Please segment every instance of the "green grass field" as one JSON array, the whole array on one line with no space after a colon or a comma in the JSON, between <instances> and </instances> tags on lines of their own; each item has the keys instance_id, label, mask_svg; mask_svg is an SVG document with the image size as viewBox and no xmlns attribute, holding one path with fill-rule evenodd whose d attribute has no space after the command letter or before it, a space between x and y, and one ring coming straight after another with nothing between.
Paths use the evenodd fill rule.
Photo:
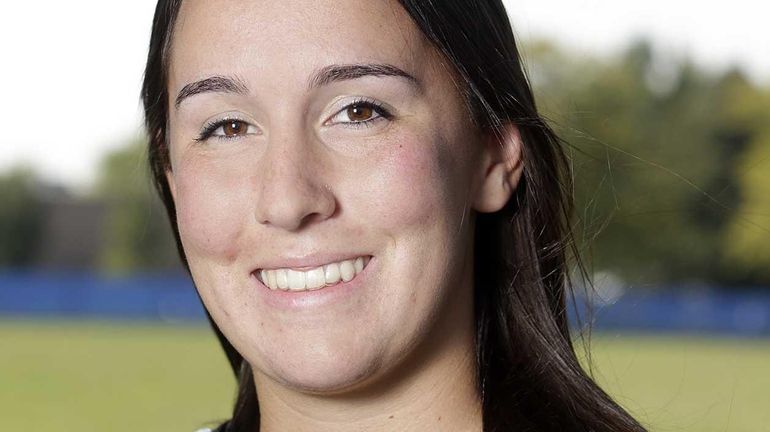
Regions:
<instances>
[{"instance_id":1,"label":"green grass field","mask_svg":"<svg viewBox=\"0 0 770 432\"><path fill-rule=\"evenodd\" d=\"M223 355L207 327L122 323L1 320L0 325L0 430L27 431L189 432L210 422L227 416L234 392L234 383ZM651 431L716 432L732 431L770 432L770 340L738 340L683 337L619 336L595 335L593 341L595 375L616 398L646 424Z\"/></svg>"}]
</instances>

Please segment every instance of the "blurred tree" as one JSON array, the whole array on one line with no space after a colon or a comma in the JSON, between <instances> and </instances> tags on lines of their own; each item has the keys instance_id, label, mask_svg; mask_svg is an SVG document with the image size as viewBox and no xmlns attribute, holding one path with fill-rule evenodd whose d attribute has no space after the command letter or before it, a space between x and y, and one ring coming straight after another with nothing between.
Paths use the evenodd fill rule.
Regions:
<instances>
[{"instance_id":1,"label":"blurred tree","mask_svg":"<svg viewBox=\"0 0 770 432\"><path fill-rule=\"evenodd\" d=\"M741 188L742 201L723 238L725 254L724 258L726 266L735 269L735 277L737 281L748 283L759 281L770 281L770 91L764 91L760 97L743 85L731 93L732 97L727 103L732 113L736 116L735 123L741 124L753 133L745 137L747 150L736 163L735 177Z\"/></svg>"},{"instance_id":2,"label":"blurred tree","mask_svg":"<svg viewBox=\"0 0 770 432\"><path fill-rule=\"evenodd\" d=\"M43 218L43 207L37 193L37 182L31 170L24 168L16 168L0 177L0 232L0 266L7 267L26 267L32 265L39 249Z\"/></svg>"},{"instance_id":3,"label":"blurred tree","mask_svg":"<svg viewBox=\"0 0 770 432\"><path fill-rule=\"evenodd\" d=\"M700 282L733 283L747 280L738 274L735 264L724 259L725 233L735 220L747 217L738 212L745 187L752 187L761 195L757 186L767 180L738 181L734 173L759 124L770 124L769 112L757 103L758 91L735 70L718 77L711 77L684 59L660 57L644 40L630 46L622 56L600 59L578 53L566 53L546 43L536 44L525 51L532 61L532 81L542 107L566 142L575 174L579 233L582 248L590 249L594 270L613 270L635 284L658 284L664 282ZM769 283L770 279L754 272L752 283ZM768 255L744 243L753 254Z\"/></svg>"},{"instance_id":4,"label":"blurred tree","mask_svg":"<svg viewBox=\"0 0 770 432\"><path fill-rule=\"evenodd\" d=\"M180 269L179 260L165 210L153 190L146 161L145 144L143 140L136 139L124 147L106 156L102 162L96 188L96 195L107 204L108 209L101 260L101 269L113 273L122 273L138 270L159 270Z\"/></svg>"}]
</instances>

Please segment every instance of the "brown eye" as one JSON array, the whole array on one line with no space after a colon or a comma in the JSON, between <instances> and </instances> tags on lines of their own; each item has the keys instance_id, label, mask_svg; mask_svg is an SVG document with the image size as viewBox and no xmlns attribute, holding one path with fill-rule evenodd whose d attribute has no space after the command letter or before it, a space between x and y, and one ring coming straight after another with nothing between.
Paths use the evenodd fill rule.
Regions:
<instances>
[{"instance_id":1,"label":"brown eye","mask_svg":"<svg viewBox=\"0 0 770 432\"><path fill-rule=\"evenodd\" d=\"M384 107L379 103L373 100L357 100L344 107L328 120L325 124L330 125L340 125L346 127L356 128L363 127L372 127L381 121L390 121L394 116Z\"/></svg>"},{"instance_id":2,"label":"brown eye","mask_svg":"<svg viewBox=\"0 0 770 432\"><path fill-rule=\"evenodd\" d=\"M223 135L227 137L232 137L246 134L248 129L248 124L244 122L236 120L232 120L227 122L222 125Z\"/></svg>"},{"instance_id":3,"label":"brown eye","mask_svg":"<svg viewBox=\"0 0 770 432\"><path fill-rule=\"evenodd\" d=\"M354 104L347 108L347 115L351 122L361 122L366 121L372 118L374 111L371 107L363 105L358 104Z\"/></svg>"},{"instance_id":4,"label":"brown eye","mask_svg":"<svg viewBox=\"0 0 770 432\"><path fill-rule=\"evenodd\" d=\"M206 124L195 141L202 142L209 140L210 138L223 139L238 139L253 135L259 135L259 129L252 124L246 121L235 119L224 119Z\"/></svg>"}]
</instances>

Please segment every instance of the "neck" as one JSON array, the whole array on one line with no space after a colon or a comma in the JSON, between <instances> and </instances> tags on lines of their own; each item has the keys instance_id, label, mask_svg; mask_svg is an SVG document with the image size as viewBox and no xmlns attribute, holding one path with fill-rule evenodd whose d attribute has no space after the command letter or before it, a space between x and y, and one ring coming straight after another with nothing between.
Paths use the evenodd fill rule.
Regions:
<instances>
[{"instance_id":1,"label":"neck","mask_svg":"<svg viewBox=\"0 0 770 432\"><path fill-rule=\"evenodd\" d=\"M382 377L371 385L348 392L331 395L307 394L283 387L261 374L255 374L261 417L260 432L293 431L334 432L359 431L405 431L482 432L482 417L481 402L477 386L477 369L475 357L475 341L473 321L472 300L456 302L448 313L443 314L448 322L438 323L417 352L414 352L397 367L398 371Z\"/></svg>"}]
</instances>

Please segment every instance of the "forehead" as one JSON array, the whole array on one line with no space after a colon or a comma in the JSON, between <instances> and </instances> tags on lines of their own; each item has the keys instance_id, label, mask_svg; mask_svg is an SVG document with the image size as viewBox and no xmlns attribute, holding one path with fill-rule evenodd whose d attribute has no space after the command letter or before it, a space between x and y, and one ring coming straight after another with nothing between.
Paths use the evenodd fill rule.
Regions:
<instances>
[{"instance_id":1,"label":"forehead","mask_svg":"<svg viewBox=\"0 0 770 432\"><path fill-rule=\"evenodd\" d=\"M170 87L207 75L228 72L276 83L270 78L278 78L296 87L296 81L308 77L308 71L334 64L346 64L366 62L395 64L416 75L426 72L426 59L435 57L434 50L398 2L387 0L354 1L350 0L259 0L245 1L223 0L188 0L183 2L173 35L170 69Z\"/></svg>"}]
</instances>

